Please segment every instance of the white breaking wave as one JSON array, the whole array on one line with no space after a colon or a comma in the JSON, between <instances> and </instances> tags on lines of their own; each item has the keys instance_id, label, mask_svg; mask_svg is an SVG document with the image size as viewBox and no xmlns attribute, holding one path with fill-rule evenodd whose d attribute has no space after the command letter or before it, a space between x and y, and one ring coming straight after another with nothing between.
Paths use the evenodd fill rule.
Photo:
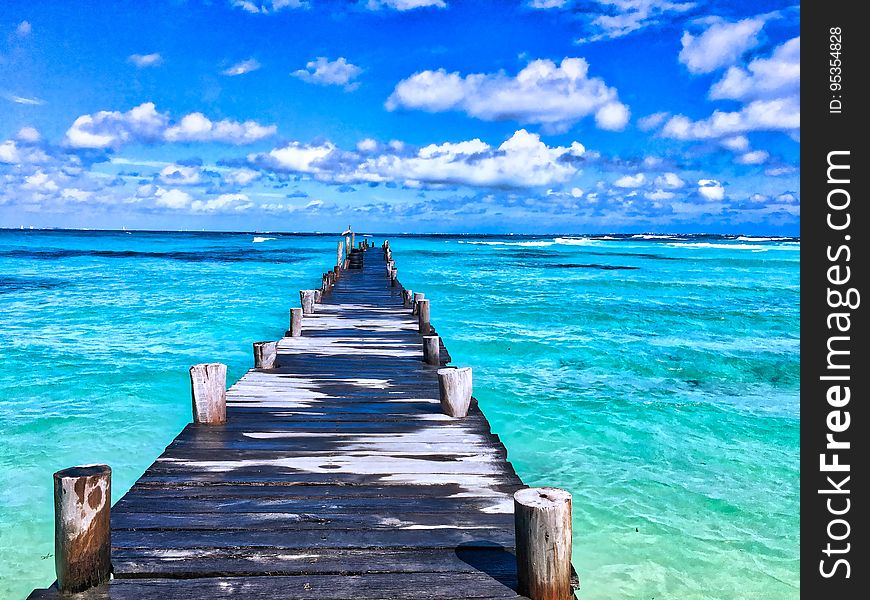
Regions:
<instances>
[{"instance_id":1,"label":"white breaking wave","mask_svg":"<svg viewBox=\"0 0 870 600\"><path fill-rule=\"evenodd\" d=\"M759 237L743 236L739 236L734 240L739 241L764 242L775 241L782 241L789 240L789 238L783 237Z\"/></svg>"},{"instance_id":2,"label":"white breaking wave","mask_svg":"<svg viewBox=\"0 0 870 600\"><path fill-rule=\"evenodd\" d=\"M277 238L271 237L254 237L252 241L252 243L259 243L271 240L275 240Z\"/></svg>"},{"instance_id":3,"label":"white breaking wave","mask_svg":"<svg viewBox=\"0 0 870 600\"><path fill-rule=\"evenodd\" d=\"M750 250L756 252L765 252L769 250L774 250L799 251L799 244L795 243L788 243L780 245L770 246L762 246L755 244L716 243L699 242L695 243L685 242L687 243L671 243L667 244L668 247L679 248L691 248L696 249L700 248L711 249L727 249Z\"/></svg>"}]
</instances>

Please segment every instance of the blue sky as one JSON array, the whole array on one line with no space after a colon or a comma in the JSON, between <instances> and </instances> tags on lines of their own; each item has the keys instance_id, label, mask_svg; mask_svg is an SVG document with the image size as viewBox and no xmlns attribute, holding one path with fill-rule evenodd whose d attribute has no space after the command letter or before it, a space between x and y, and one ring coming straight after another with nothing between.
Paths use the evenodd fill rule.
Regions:
<instances>
[{"instance_id":1,"label":"blue sky","mask_svg":"<svg viewBox=\"0 0 870 600\"><path fill-rule=\"evenodd\" d=\"M301 231L330 231L350 224L373 231L446 232L696 232L798 234L799 225L799 5L786 2L715 2L670 0L236 0L137 2L135 12L125 3L86 1L74 3L6 0L0 13L0 226Z\"/></svg>"}]
</instances>

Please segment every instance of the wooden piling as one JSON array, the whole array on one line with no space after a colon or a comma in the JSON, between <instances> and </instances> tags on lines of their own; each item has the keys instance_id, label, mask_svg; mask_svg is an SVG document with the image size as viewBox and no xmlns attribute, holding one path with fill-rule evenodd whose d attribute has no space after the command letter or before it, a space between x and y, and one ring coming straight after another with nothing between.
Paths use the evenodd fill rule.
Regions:
<instances>
[{"instance_id":1,"label":"wooden piling","mask_svg":"<svg viewBox=\"0 0 870 600\"><path fill-rule=\"evenodd\" d=\"M571 558L572 538L572 498L569 492L558 488L544 487L519 490L514 495L514 506L517 570L519 592L533 600L568 600L573 598Z\"/></svg>"},{"instance_id":2,"label":"wooden piling","mask_svg":"<svg viewBox=\"0 0 870 600\"><path fill-rule=\"evenodd\" d=\"M290 326L287 334L291 337L297 337L301 336L303 313L303 308L292 308L290 311Z\"/></svg>"},{"instance_id":3,"label":"wooden piling","mask_svg":"<svg viewBox=\"0 0 870 600\"><path fill-rule=\"evenodd\" d=\"M304 315L310 315L315 313L315 290L300 290L300 299Z\"/></svg>"},{"instance_id":4,"label":"wooden piling","mask_svg":"<svg viewBox=\"0 0 870 600\"><path fill-rule=\"evenodd\" d=\"M111 492L111 468L107 465L100 464L68 468L54 473L55 543L55 564L58 588L63 593L80 592L109 580L111 571L111 541L110 518Z\"/></svg>"},{"instance_id":5,"label":"wooden piling","mask_svg":"<svg viewBox=\"0 0 870 600\"><path fill-rule=\"evenodd\" d=\"M220 363L194 364L190 369L190 373L194 422L200 424L222 424L226 422L226 375L227 369L226 365Z\"/></svg>"},{"instance_id":6,"label":"wooden piling","mask_svg":"<svg viewBox=\"0 0 870 600\"><path fill-rule=\"evenodd\" d=\"M340 268L343 263L343 255L342 257L343 249L343 240L338 240L336 260L335 266Z\"/></svg>"},{"instance_id":7,"label":"wooden piling","mask_svg":"<svg viewBox=\"0 0 870 600\"><path fill-rule=\"evenodd\" d=\"M425 335L423 338L423 360L426 364L433 365L440 365L440 337L436 335Z\"/></svg>"},{"instance_id":8,"label":"wooden piling","mask_svg":"<svg viewBox=\"0 0 870 600\"><path fill-rule=\"evenodd\" d=\"M334 279L333 283L339 279L340 279L342 266L336 265L333 269L333 277Z\"/></svg>"},{"instance_id":9,"label":"wooden piling","mask_svg":"<svg viewBox=\"0 0 870 600\"><path fill-rule=\"evenodd\" d=\"M431 329L430 320L430 301L424 298L424 299L418 301L417 313L418 319L418 330L421 335L429 335Z\"/></svg>"},{"instance_id":10,"label":"wooden piling","mask_svg":"<svg viewBox=\"0 0 870 600\"><path fill-rule=\"evenodd\" d=\"M424 299L424 293L416 292L413 294L412 311L412 315L418 315L418 302Z\"/></svg>"},{"instance_id":11,"label":"wooden piling","mask_svg":"<svg viewBox=\"0 0 870 600\"><path fill-rule=\"evenodd\" d=\"M390 273L391 287L395 287L398 285L397 274L397 268L393 267Z\"/></svg>"},{"instance_id":12,"label":"wooden piling","mask_svg":"<svg viewBox=\"0 0 870 600\"><path fill-rule=\"evenodd\" d=\"M356 247L355 234L355 232L351 232L350 248L352 249Z\"/></svg>"},{"instance_id":13,"label":"wooden piling","mask_svg":"<svg viewBox=\"0 0 870 600\"><path fill-rule=\"evenodd\" d=\"M408 308L412 307L413 298L413 294L412 290L408 289L403 289L403 307Z\"/></svg>"},{"instance_id":14,"label":"wooden piling","mask_svg":"<svg viewBox=\"0 0 870 600\"><path fill-rule=\"evenodd\" d=\"M322 289L315 289L314 292L314 300L315 304L317 304L321 303L322 299L322 293L323 293Z\"/></svg>"},{"instance_id":15,"label":"wooden piling","mask_svg":"<svg viewBox=\"0 0 870 600\"><path fill-rule=\"evenodd\" d=\"M265 369L277 368L277 342L272 341L253 342L254 364L254 368Z\"/></svg>"},{"instance_id":16,"label":"wooden piling","mask_svg":"<svg viewBox=\"0 0 870 600\"><path fill-rule=\"evenodd\" d=\"M442 368L437 371L442 412L452 417L461 418L467 415L472 395L472 369L468 367L462 368Z\"/></svg>"}]
</instances>

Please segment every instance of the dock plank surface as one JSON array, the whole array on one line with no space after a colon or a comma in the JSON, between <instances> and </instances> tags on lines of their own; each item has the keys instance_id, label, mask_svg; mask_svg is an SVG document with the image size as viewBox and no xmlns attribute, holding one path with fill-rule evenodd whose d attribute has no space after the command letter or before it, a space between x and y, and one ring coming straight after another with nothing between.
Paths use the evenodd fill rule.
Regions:
<instances>
[{"instance_id":1,"label":"dock plank surface","mask_svg":"<svg viewBox=\"0 0 870 600\"><path fill-rule=\"evenodd\" d=\"M400 287L390 287L379 251L368 251L361 269L347 269L313 314L304 317L301 337L285 337L278 343L278 368L250 370L227 391L227 423L223 426L188 424L112 510L112 581L77 596L83 598L205 598L233 596L263 598L517 598L512 493L524 486L506 458L506 450L475 403L464 420L441 414L435 367L424 365L416 318L402 304ZM58 598L56 589L36 590L31 598Z\"/></svg>"}]
</instances>

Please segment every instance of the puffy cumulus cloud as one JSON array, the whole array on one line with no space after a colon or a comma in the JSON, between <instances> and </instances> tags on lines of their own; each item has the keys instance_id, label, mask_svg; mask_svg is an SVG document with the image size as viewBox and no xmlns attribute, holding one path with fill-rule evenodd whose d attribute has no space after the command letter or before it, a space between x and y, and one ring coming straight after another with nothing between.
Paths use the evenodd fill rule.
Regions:
<instances>
[{"instance_id":1,"label":"puffy cumulus cloud","mask_svg":"<svg viewBox=\"0 0 870 600\"><path fill-rule=\"evenodd\" d=\"M646 182L646 176L642 172L634 175L626 175L617 179L613 185L620 188L637 188L643 186Z\"/></svg>"},{"instance_id":2,"label":"puffy cumulus cloud","mask_svg":"<svg viewBox=\"0 0 870 600\"><path fill-rule=\"evenodd\" d=\"M718 180L708 179L700 179L698 182L698 193L705 199L713 201L719 201L724 199L725 193L724 187L722 185Z\"/></svg>"},{"instance_id":3,"label":"puffy cumulus cloud","mask_svg":"<svg viewBox=\"0 0 870 600\"><path fill-rule=\"evenodd\" d=\"M745 68L734 66L729 68L724 77L711 87L710 99L731 99L745 101L747 100L797 96L800 90L800 38L796 37L775 48L770 57L753 59Z\"/></svg>"},{"instance_id":4,"label":"puffy cumulus cloud","mask_svg":"<svg viewBox=\"0 0 870 600\"><path fill-rule=\"evenodd\" d=\"M675 193L668 191L660 189L656 189L649 192L644 193L645 198L654 201L661 201L673 199L675 197Z\"/></svg>"},{"instance_id":5,"label":"puffy cumulus cloud","mask_svg":"<svg viewBox=\"0 0 870 600\"><path fill-rule=\"evenodd\" d=\"M143 68L159 66L162 62L162 56L158 53L151 53L149 54L133 54L128 57L128 61L130 62L139 68Z\"/></svg>"},{"instance_id":6,"label":"puffy cumulus cloud","mask_svg":"<svg viewBox=\"0 0 870 600\"><path fill-rule=\"evenodd\" d=\"M738 163L746 165L756 165L765 163L769 157L769 153L763 150L757 150L753 151L747 152L737 158Z\"/></svg>"},{"instance_id":7,"label":"puffy cumulus cloud","mask_svg":"<svg viewBox=\"0 0 870 600\"><path fill-rule=\"evenodd\" d=\"M154 104L147 102L126 112L112 111L103 111L78 117L67 131L64 142L67 147L78 149L116 149L125 144L135 142L145 143L170 142L220 142L239 145L251 143L272 135L278 130L275 126L264 126L252 121L239 122L230 120L212 121L200 112L185 115L177 124L172 124L168 113L158 112Z\"/></svg>"},{"instance_id":8,"label":"puffy cumulus cloud","mask_svg":"<svg viewBox=\"0 0 870 600\"><path fill-rule=\"evenodd\" d=\"M242 212L254 207L253 203L247 195L239 193L234 194L222 194L214 198L203 200L195 200L190 203L190 211L200 213L233 212Z\"/></svg>"},{"instance_id":9,"label":"puffy cumulus cloud","mask_svg":"<svg viewBox=\"0 0 870 600\"><path fill-rule=\"evenodd\" d=\"M749 142L748 137L741 135L723 139L720 145L730 150L735 152L746 151L749 147Z\"/></svg>"},{"instance_id":10,"label":"puffy cumulus cloud","mask_svg":"<svg viewBox=\"0 0 870 600\"><path fill-rule=\"evenodd\" d=\"M249 73L257 70L261 68L261 64L255 59L251 58L237 63L221 72L222 74L228 76L237 76Z\"/></svg>"},{"instance_id":11,"label":"puffy cumulus cloud","mask_svg":"<svg viewBox=\"0 0 870 600\"><path fill-rule=\"evenodd\" d=\"M239 122L226 119L218 121L212 121L202 113L196 112L184 116L178 124L167 128L164 133L165 140L172 142L220 142L238 145L248 144L276 134L277 126L265 126L251 120Z\"/></svg>"},{"instance_id":12,"label":"puffy cumulus cloud","mask_svg":"<svg viewBox=\"0 0 870 600\"><path fill-rule=\"evenodd\" d=\"M530 0L526 5L534 9L571 9L573 16L580 16L585 22L589 34L576 40L577 44L619 38L643 29L672 19L676 15L687 12L696 6L696 2L677 2L666 0L596 0L592 2L582 2L578 0Z\"/></svg>"},{"instance_id":13,"label":"puffy cumulus cloud","mask_svg":"<svg viewBox=\"0 0 870 600\"><path fill-rule=\"evenodd\" d=\"M637 123L639 128L644 131L649 131L657 128L665 122L670 115L668 112L657 112L638 119Z\"/></svg>"},{"instance_id":14,"label":"puffy cumulus cloud","mask_svg":"<svg viewBox=\"0 0 870 600\"><path fill-rule=\"evenodd\" d=\"M655 183L658 187L663 188L678 189L684 187L685 183L676 173L670 172L666 172L656 178Z\"/></svg>"},{"instance_id":15,"label":"puffy cumulus cloud","mask_svg":"<svg viewBox=\"0 0 870 600\"><path fill-rule=\"evenodd\" d=\"M759 41L758 36L769 17L760 16L733 22L715 22L697 36L685 30L681 39L682 49L679 54L679 60L691 72L697 74L707 73L736 63L744 53L758 45Z\"/></svg>"},{"instance_id":16,"label":"puffy cumulus cloud","mask_svg":"<svg viewBox=\"0 0 870 600\"><path fill-rule=\"evenodd\" d=\"M308 2L304 0L231 0L230 3L233 7L238 8L246 12L253 14L266 14L275 13L288 8L294 9L305 8L309 6Z\"/></svg>"},{"instance_id":17,"label":"puffy cumulus cloud","mask_svg":"<svg viewBox=\"0 0 870 600\"><path fill-rule=\"evenodd\" d=\"M566 147L550 147L540 140L539 136L520 129L498 147L493 147L479 139L430 145L414 150L402 144L391 144L381 149L356 153L343 151L330 142L308 145L294 142L266 153L249 155L249 161L264 168L312 175L315 179L332 183L377 182L396 182L411 186L444 184L504 188L523 188L543 186L566 181L579 172L578 164L586 149L577 141Z\"/></svg>"},{"instance_id":18,"label":"puffy cumulus cloud","mask_svg":"<svg viewBox=\"0 0 870 600\"><path fill-rule=\"evenodd\" d=\"M429 7L442 8L447 8L447 3L443 0L366 0L365 7L369 10L375 10L390 9L403 12L416 9Z\"/></svg>"},{"instance_id":19,"label":"puffy cumulus cloud","mask_svg":"<svg viewBox=\"0 0 870 600\"><path fill-rule=\"evenodd\" d=\"M376 140L370 138L366 138L357 143L357 150L364 153L367 152L372 152L378 149L378 144Z\"/></svg>"},{"instance_id":20,"label":"puffy cumulus cloud","mask_svg":"<svg viewBox=\"0 0 870 600\"><path fill-rule=\"evenodd\" d=\"M361 68L348 62L345 57L340 57L334 61L330 61L327 57L317 57L316 59L307 63L305 69L294 71L291 75L309 83L324 85L334 85L343 86L345 90L350 91L358 87L359 83L354 81L362 71Z\"/></svg>"},{"instance_id":21,"label":"puffy cumulus cloud","mask_svg":"<svg viewBox=\"0 0 870 600\"><path fill-rule=\"evenodd\" d=\"M27 143L38 143L41 139L41 135L38 130L32 127L26 126L20 129L16 135L16 140Z\"/></svg>"},{"instance_id":22,"label":"puffy cumulus cloud","mask_svg":"<svg viewBox=\"0 0 870 600\"><path fill-rule=\"evenodd\" d=\"M192 196L187 192L177 189L165 189L161 187L157 187L153 193L156 206L179 210L188 208L193 200Z\"/></svg>"},{"instance_id":23,"label":"puffy cumulus cloud","mask_svg":"<svg viewBox=\"0 0 870 600\"><path fill-rule=\"evenodd\" d=\"M0 163L11 164L17 164L20 160L20 156L16 142L12 140L8 140L0 144Z\"/></svg>"},{"instance_id":24,"label":"puffy cumulus cloud","mask_svg":"<svg viewBox=\"0 0 870 600\"><path fill-rule=\"evenodd\" d=\"M471 74L463 77L457 72L449 73L442 69L435 71L422 71L399 83L385 104L388 110L415 109L437 112L452 110L464 112L470 116L489 121L509 120L543 125L553 131L565 131L582 118L593 115L600 129L620 130L628 123L629 109L619 101L617 90L607 86L602 79L588 76L589 63L583 58L566 58L558 65L549 60L533 60L513 78L503 72L492 74Z\"/></svg>"},{"instance_id":25,"label":"puffy cumulus cloud","mask_svg":"<svg viewBox=\"0 0 870 600\"><path fill-rule=\"evenodd\" d=\"M259 172L251 169L244 168L240 169L233 169L227 172L222 175L222 180L225 184L235 186L245 186L258 179L261 175Z\"/></svg>"},{"instance_id":26,"label":"puffy cumulus cloud","mask_svg":"<svg viewBox=\"0 0 870 600\"><path fill-rule=\"evenodd\" d=\"M27 190L44 193L50 193L58 191L59 188L58 184L51 175L41 170L38 170L32 174L25 177L24 182L21 186L22 189Z\"/></svg>"},{"instance_id":27,"label":"puffy cumulus cloud","mask_svg":"<svg viewBox=\"0 0 870 600\"><path fill-rule=\"evenodd\" d=\"M173 164L165 167L159 172L159 179L166 184L175 185L193 185L201 182L201 174L199 168Z\"/></svg>"},{"instance_id":28,"label":"puffy cumulus cloud","mask_svg":"<svg viewBox=\"0 0 870 600\"><path fill-rule=\"evenodd\" d=\"M753 101L737 111L714 111L712 115L705 119L694 121L682 115L674 116L666 123L661 132L663 136L683 140L702 140L733 136L753 131L778 131L787 133L793 136L799 135L800 121L800 113L799 98L790 97L778 99Z\"/></svg>"},{"instance_id":29,"label":"puffy cumulus cloud","mask_svg":"<svg viewBox=\"0 0 870 600\"><path fill-rule=\"evenodd\" d=\"M25 20L20 22L16 28L16 35L21 38L28 37L32 32L32 26L30 22Z\"/></svg>"}]
</instances>

